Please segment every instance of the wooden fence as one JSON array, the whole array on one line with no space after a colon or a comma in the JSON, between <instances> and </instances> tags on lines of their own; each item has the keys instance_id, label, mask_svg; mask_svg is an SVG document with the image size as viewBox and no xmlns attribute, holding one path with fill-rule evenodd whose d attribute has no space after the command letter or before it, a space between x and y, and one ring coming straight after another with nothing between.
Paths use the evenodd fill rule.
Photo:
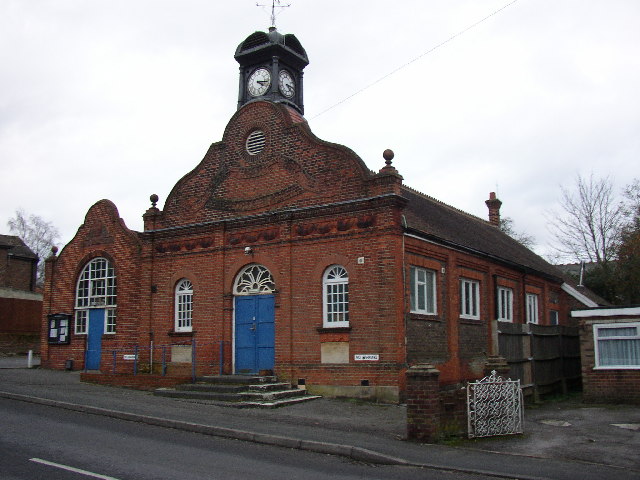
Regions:
<instances>
[{"instance_id":1,"label":"wooden fence","mask_svg":"<svg viewBox=\"0 0 640 480\"><path fill-rule=\"evenodd\" d=\"M526 397L532 397L536 401L543 395L564 393L581 387L580 341L578 327L554 326L545 326L530 324L515 324L503 322L499 322L498 328L499 334L498 338L500 355L506 359L510 367L509 377L513 380L519 379Z\"/></svg>"}]
</instances>

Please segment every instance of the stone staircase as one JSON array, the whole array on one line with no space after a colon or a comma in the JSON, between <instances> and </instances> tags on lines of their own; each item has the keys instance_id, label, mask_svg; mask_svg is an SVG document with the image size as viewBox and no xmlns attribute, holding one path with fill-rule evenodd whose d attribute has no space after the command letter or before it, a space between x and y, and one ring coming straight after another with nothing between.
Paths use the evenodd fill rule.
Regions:
<instances>
[{"instance_id":1,"label":"stone staircase","mask_svg":"<svg viewBox=\"0 0 640 480\"><path fill-rule=\"evenodd\" d=\"M159 388L154 391L154 395L240 408L274 408L294 404L319 398L318 396L307 395L306 391L293 387L288 383L278 383L276 377L270 376L222 375L220 376L209 376L197 378L195 383L177 385L175 388Z\"/></svg>"}]
</instances>

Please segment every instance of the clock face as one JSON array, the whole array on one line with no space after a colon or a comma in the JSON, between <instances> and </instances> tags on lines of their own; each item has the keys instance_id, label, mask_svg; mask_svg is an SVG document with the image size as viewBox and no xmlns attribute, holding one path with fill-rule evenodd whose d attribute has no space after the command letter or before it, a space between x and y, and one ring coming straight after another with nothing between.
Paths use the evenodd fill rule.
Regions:
<instances>
[{"instance_id":1,"label":"clock face","mask_svg":"<svg viewBox=\"0 0 640 480\"><path fill-rule=\"evenodd\" d=\"M282 70L279 74L279 90L285 97L290 98L294 96L295 90L295 84L294 80L287 70Z\"/></svg>"},{"instance_id":2,"label":"clock face","mask_svg":"<svg viewBox=\"0 0 640 480\"><path fill-rule=\"evenodd\" d=\"M249 78L247 83L247 87L250 94L255 97L263 95L267 92L271 84L271 75L269 71L265 68L259 68L252 73Z\"/></svg>"}]
</instances>

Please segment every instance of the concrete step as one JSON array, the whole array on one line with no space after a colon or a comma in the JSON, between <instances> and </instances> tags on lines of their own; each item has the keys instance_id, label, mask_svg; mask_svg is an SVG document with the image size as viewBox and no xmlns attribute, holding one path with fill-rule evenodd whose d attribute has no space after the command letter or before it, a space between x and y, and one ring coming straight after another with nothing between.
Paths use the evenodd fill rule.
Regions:
<instances>
[{"instance_id":1,"label":"concrete step","mask_svg":"<svg viewBox=\"0 0 640 480\"><path fill-rule=\"evenodd\" d=\"M197 383L193 384L189 383L187 384L181 384L176 386L176 389L182 391L212 392L221 393L239 393L247 389L247 387L243 385L229 385L219 384Z\"/></svg>"},{"instance_id":2,"label":"concrete step","mask_svg":"<svg viewBox=\"0 0 640 480\"><path fill-rule=\"evenodd\" d=\"M252 391L241 393L242 397L246 400L261 401L273 401L288 398L292 398L303 397L307 394L305 390L293 389L287 390L268 391L260 392Z\"/></svg>"},{"instance_id":3,"label":"concrete step","mask_svg":"<svg viewBox=\"0 0 640 480\"><path fill-rule=\"evenodd\" d=\"M187 391L181 391L176 389L162 388L154 391L154 395L223 406L242 408L274 408L286 406L317 399L322 397L318 396L307 395L302 391L304 393L293 396L291 395L270 395L266 397L254 394L229 394L209 392Z\"/></svg>"},{"instance_id":4,"label":"concrete step","mask_svg":"<svg viewBox=\"0 0 640 480\"><path fill-rule=\"evenodd\" d=\"M277 377L273 376L262 376L240 375L213 375L209 376L196 377L196 382L200 383L221 384L238 384L245 385L258 384L273 383L277 382Z\"/></svg>"},{"instance_id":5,"label":"concrete step","mask_svg":"<svg viewBox=\"0 0 640 480\"><path fill-rule=\"evenodd\" d=\"M211 376L198 378L197 383L179 385L174 388L159 388L154 391L154 395L238 407L256 407L273 408L315 399L320 397L306 395L306 391L295 388L288 383L277 382L276 377L270 376L263 377L235 375L227 376Z\"/></svg>"}]
</instances>

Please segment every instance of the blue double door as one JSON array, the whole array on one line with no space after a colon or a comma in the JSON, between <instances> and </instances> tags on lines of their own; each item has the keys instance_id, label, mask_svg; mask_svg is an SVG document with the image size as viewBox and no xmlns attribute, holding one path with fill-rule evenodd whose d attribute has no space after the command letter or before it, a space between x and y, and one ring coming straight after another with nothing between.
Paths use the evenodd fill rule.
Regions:
<instances>
[{"instance_id":1,"label":"blue double door","mask_svg":"<svg viewBox=\"0 0 640 480\"><path fill-rule=\"evenodd\" d=\"M275 359L275 299L274 295L253 295L249 296L236 296L235 301L235 374L256 374L261 371L274 369Z\"/></svg>"}]
</instances>

